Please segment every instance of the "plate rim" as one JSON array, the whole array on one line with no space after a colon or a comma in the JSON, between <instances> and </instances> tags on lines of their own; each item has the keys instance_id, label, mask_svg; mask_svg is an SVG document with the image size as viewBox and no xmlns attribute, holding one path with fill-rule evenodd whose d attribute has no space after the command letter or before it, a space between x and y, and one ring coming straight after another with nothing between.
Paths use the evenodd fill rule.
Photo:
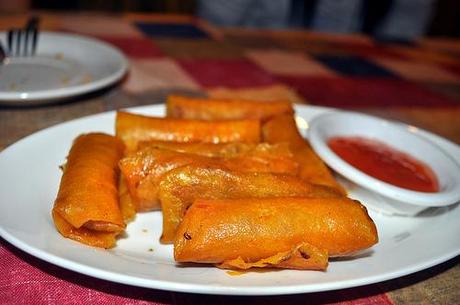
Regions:
<instances>
[{"instance_id":1,"label":"plate rim","mask_svg":"<svg viewBox=\"0 0 460 305\"><path fill-rule=\"evenodd\" d=\"M203 284L187 283L179 283L167 280L149 279L125 274L121 275L117 272L105 270L95 267L90 266L61 257L30 245L10 233L0 223L0 236L14 246L31 255L47 262L72 271L108 281L152 289L158 289L170 291L196 293L202 294L225 295L259 296L264 295L281 295L329 291L366 285L393 279L426 269L446 261L460 255L460 247L428 261L413 264L408 268L362 278L344 281L337 281L332 283L302 284L276 287L279 289L265 289L259 286L249 287L234 286L218 287L210 287ZM4 152L9 150L17 144L25 142L30 138L39 134L48 132L50 129L57 128L63 124L69 124L84 119L93 119L99 116L114 116L115 110L78 118L60 123L38 131L27 136L6 147L0 154L0 159ZM128 111L139 112L152 111L156 108L164 109L164 104L126 108ZM338 109L316 106L305 106L322 112L329 111L335 111ZM433 135L454 145L460 150L456 144L446 139Z\"/></svg>"},{"instance_id":2,"label":"plate rim","mask_svg":"<svg viewBox=\"0 0 460 305\"><path fill-rule=\"evenodd\" d=\"M44 31L40 32L40 36L44 36L53 37L58 39L62 38L89 42L93 44L102 46L114 54L118 58L120 65L117 71L97 80L82 84L73 85L68 87L35 91L31 93L21 92L10 92L0 91L0 104L5 105L23 106L53 103L62 99L73 97L99 90L117 82L127 73L129 66L128 60L124 53L117 47L97 38L73 33L59 32ZM0 31L0 37L6 34L4 31ZM27 93L26 97L22 97L20 96Z\"/></svg>"}]
</instances>

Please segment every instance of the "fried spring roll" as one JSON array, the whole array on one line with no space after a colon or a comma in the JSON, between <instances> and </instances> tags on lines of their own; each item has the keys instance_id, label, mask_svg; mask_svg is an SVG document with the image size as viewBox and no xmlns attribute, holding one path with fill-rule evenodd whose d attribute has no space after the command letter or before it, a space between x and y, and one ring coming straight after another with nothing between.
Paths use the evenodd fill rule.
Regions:
<instances>
[{"instance_id":1,"label":"fried spring roll","mask_svg":"<svg viewBox=\"0 0 460 305\"><path fill-rule=\"evenodd\" d=\"M175 232L187 209L196 199L231 199L255 197L259 198L266 197L298 196L311 197L338 197L342 195L332 188L308 183L294 176L279 174L253 172L249 173L231 171L214 167L199 167L192 165L188 165L170 171L164 175L159 185L159 195L163 216L163 232L161 238L161 243L173 243Z\"/></svg>"},{"instance_id":2,"label":"fried spring roll","mask_svg":"<svg viewBox=\"0 0 460 305\"><path fill-rule=\"evenodd\" d=\"M237 120L215 121L193 120L168 118L152 117L122 112L117 112L116 121L116 135L124 141L128 152L136 150L138 142L153 140L183 142L197 142L218 143L241 142L256 143L260 142L260 122L257 120Z\"/></svg>"},{"instance_id":3,"label":"fried spring roll","mask_svg":"<svg viewBox=\"0 0 460 305\"><path fill-rule=\"evenodd\" d=\"M136 213L136 207L132 199L127 186L126 181L123 175L119 175L119 182L118 186L119 194L119 200L121 212L125 223L128 223L135 219Z\"/></svg>"},{"instance_id":4,"label":"fried spring roll","mask_svg":"<svg viewBox=\"0 0 460 305\"><path fill-rule=\"evenodd\" d=\"M176 233L174 245L174 257L177 262L211 263L223 268L234 269L248 269L252 267L260 267L325 270L328 262L328 257L346 256L370 247L378 241L376 227L366 210L360 203L344 197L338 198L282 198L260 198L226 200L197 200L188 210Z\"/></svg>"},{"instance_id":5,"label":"fried spring roll","mask_svg":"<svg viewBox=\"0 0 460 305\"><path fill-rule=\"evenodd\" d=\"M52 211L52 215L54 223L60 234L67 238L92 246L96 247L105 248L111 248L115 245L117 233L92 230L84 227L76 228L69 224L64 218L60 216L54 208Z\"/></svg>"},{"instance_id":6,"label":"fried spring roll","mask_svg":"<svg viewBox=\"0 0 460 305\"><path fill-rule=\"evenodd\" d=\"M234 145L238 146L240 145L247 146L245 145L252 146L258 144L246 143L214 143L192 142L180 142L162 141L158 141L155 140L151 141L142 141L138 143L138 151L148 147L153 147L157 148L170 150L178 152L197 154L207 156L216 156L220 154L222 150L223 150L229 145L233 146Z\"/></svg>"},{"instance_id":7,"label":"fried spring roll","mask_svg":"<svg viewBox=\"0 0 460 305\"><path fill-rule=\"evenodd\" d=\"M240 99L218 99L196 98L172 95L167 98L167 116L174 118L212 120L225 119L223 120L234 119L259 119L264 121L276 115L289 114L294 114L293 108L291 103L287 101L273 101L269 102L251 101Z\"/></svg>"},{"instance_id":8,"label":"fried spring roll","mask_svg":"<svg viewBox=\"0 0 460 305\"><path fill-rule=\"evenodd\" d=\"M270 157L268 152L263 153L267 157L261 157L261 155L250 150L242 152L238 154L232 154L227 157L224 155L217 157L204 156L195 154L183 153L170 150L153 147L147 147L142 150L132 155L122 159L119 164L122 173L126 180L129 191L138 211L147 211L161 208L158 198L158 187L162 177L166 173L171 170L189 164L195 164L203 167L212 166L233 170L252 172L267 172L284 173L295 175L298 173L298 164L292 159L284 157L277 157L275 154Z\"/></svg>"},{"instance_id":9,"label":"fried spring roll","mask_svg":"<svg viewBox=\"0 0 460 305\"><path fill-rule=\"evenodd\" d=\"M342 186L339 185L325 164L313 150L308 142L301 135L298 130L293 115L283 115L281 116L275 117L264 124L262 130L264 142L272 143L285 142L289 143L289 147L295 158L300 163L300 177L305 180L315 184L320 184L335 188L345 195L346 193Z\"/></svg>"},{"instance_id":10,"label":"fried spring roll","mask_svg":"<svg viewBox=\"0 0 460 305\"><path fill-rule=\"evenodd\" d=\"M250 156L254 158L269 159L277 159L278 161L292 163L292 168L296 167L293 154L290 151L288 143L278 143L274 144L262 143L222 143L218 144L208 143L187 143L160 141L149 141L145 142L140 142L138 146L140 150L147 147L151 147L170 150L183 153L197 154L198 155L212 157L224 157L228 158L242 156Z\"/></svg>"},{"instance_id":11,"label":"fried spring roll","mask_svg":"<svg viewBox=\"0 0 460 305\"><path fill-rule=\"evenodd\" d=\"M246 88L238 88L240 89L233 88L217 87L206 90L207 94L210 98L229 99L240 99L256 101L261 101L265 102L274 101L284 100L289 101L293 103L305 103L305 100L298 95L295 91L284 85L270 85L266 86L261 86Z\"/></svg>"},{"instance_id":12,"label":"fried spring roll","mask_svg":"<svg viewBox=\"0 0 460 305\"><path fill-rule=\"evenodd\" d=\"M65 237L70 238L89 245L106 248L112 247L115 242L115 236L125 229L125 224L119 204L117 187L119 174L118 165L124 149L123 143L115 137L100 133L89 133L76 138L69 153L63 172L59 189L52 213L55 224L59 232Z\"/></svg>"}]
</instances>

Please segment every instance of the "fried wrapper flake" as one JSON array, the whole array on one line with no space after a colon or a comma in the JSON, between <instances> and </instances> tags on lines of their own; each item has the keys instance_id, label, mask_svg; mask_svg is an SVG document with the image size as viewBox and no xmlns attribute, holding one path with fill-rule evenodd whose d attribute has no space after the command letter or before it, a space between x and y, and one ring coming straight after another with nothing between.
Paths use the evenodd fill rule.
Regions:
<instances>
[{"instance_id":1,"label":"fried wrapper flake","mask_svg":"<svg viewBox=\"0 0 460 305\"><path fill-rule=\"evenodd\" d=\"M172 170L165 174L159 185L159 197L163 214L163 232L161 238L161 243L173 243L176 230L189 206L197 199L231 199L255 197L255 198L288 196L323 197L338 197L342 195L330 187L310 184L294 176L281 174L253 172L243 172L226 170L218 167L200 167L192 164Z\"/></svg>"},{"instance_id":2,"label":"fried wrapper flake","mask_svg":"<svg viewBox=\"0 0 460 305\"><path fill-rule=\"evenodd\" d=\"M106 248L112 247L115 242L115 236L125 229L125 224L119 204L118 181L119 173L117 164L122 156L124 146L122 142L113 136L100 133L92 133L82 135L76 138L69 153L63 172L57 197L54 204L52 215L58 231L65 237L70 238L89 245Z\"/></svg>"},{"instance_id":3,"label":"fried wrapper flake","mask_svg":"<svg viewBox=\"0 0 460 305\"><path fill-rule=\"evenodd\" d=\"M217 267L224 269L231 269L246 270L252 268L279 268L292 269L315 270L321 271L326 269L328 265L328 253L323 249L319 249L307 243L300 243L300 244L287 251L277 253L267 258L263 258L254 262L247 262L240 256L235 259L229 260L217 265Z\"/></svg>"},{"instance_id":4,"label":"fried wrapper flake","mask_svg":"<svg viewBox=\"0 0 460 305\"><path fill-rule=\"evenodd\" d=\"M347 256L370 247L378 242L378 237L376 227L366 210L359 202L344 197L336 198L320 198L280 197L278 198L252 198L225 200L196 200L188 210L175 235L174 248L174 257L177 262L189 262L215 264L223 268L238 269L246 269L252 267L260 267L323 270L328 266L325 257Z\"/></svg>"},{"instance_id":5,"label":"fried wrapper flake","mask_svg":"<svg viewBox=\"0 0 460 305\"><path fill-rule=\"evenodd\" d=\"M336 189L345 195L347 193L340 184L339 184L325 164L313 150L307 140L302 137L297 128L293 115L283 115L275 117L264 124L262 130L264 142L265 141L272 144L281 142L289 143L289 147L294 156L295 160L299 161L300 169L299 176L303 179L312 183L325 185Z\"/></svg>"},{"instance_id":6,"label":"fried wrapper flake","mask_svg":"<svg viewBox=\"0 0 460 305\"><path fill-rule=\"evenodd\" d=\"M264 121L274 116L284 114L294 114L293 108L291 103L287 101L273 101L269 102L251 101L240 99L219 99L197 98L172 95L167 98L167 116L174 118L212 120L227 119L259 119Z\"/></svg>"},{"instance_id":7,"label":"fried wrapper flake","mask_svg":"<svg viewBox=\"0 0 460 305\"><path fill-rule=\"evenodd\" d=\"M270 150L260 149L256 146L252 146L253 149L242 150L238 152L230 151L227 155L223 153L216 157L181 152L149 146L136 153L121 160L119 164L122 173L125 178L129 191L138 211L147 211L161 208L158 198L158 187L163 175L169 171L182 166L190 164L200 165L202 167L213 166L231 170L285 173L295 175L298 173L298 164L294 160L283 155L279 155L277 150L270 154ZM266 147L266 143L262 146Z\"/></svg>"},{"instance_id":8,"label":"fried wrapper flake","mask_svg":"<svg viewBox=\"0 0 460 305\"><path fill-rule=\"evenodd\" d=\"M260 142L260 138L261 130L259 121L250 119L234 120L207 121L203 120L182 119L153 117L123 112L117 112L115 127L117 136L121 138L125 144L128 152L135 151L139 142L153 140L181 142L196 142L219 143L241 142L256 143Z\"/></svg>"}]
</instances>

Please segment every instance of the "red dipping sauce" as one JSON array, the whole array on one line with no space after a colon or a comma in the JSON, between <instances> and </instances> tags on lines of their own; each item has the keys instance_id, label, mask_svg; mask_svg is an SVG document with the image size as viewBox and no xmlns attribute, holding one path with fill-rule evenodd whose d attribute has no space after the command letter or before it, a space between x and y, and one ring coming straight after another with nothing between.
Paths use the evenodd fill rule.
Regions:
<instances>
[{"instance_id":1,"label":"red dipping sauce","mask_svg":"<svg viewBox=\"0 0 460 305\"><path fill-rule=\"evenodd\" d=\"M361 137L334 137L328 140L328 146L339 156L348 163L363 172L371 176L380 180L399 187L411 190L423 192L435 192L439 191L439 186L437 178L435 174L429 166L407 154L397 150L380 141Z\"/></svg>"}]
</instances>

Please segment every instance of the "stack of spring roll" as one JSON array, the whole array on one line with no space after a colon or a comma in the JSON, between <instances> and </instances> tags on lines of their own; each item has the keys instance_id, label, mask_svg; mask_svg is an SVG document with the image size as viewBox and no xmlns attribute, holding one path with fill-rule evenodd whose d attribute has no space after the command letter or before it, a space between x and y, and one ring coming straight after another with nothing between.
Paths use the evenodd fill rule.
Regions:
<instances>
[{"instance_id":1,"label":"stack of spring roll","mask_svg":"<svg viewBox=\"0 0 460 305\"><path fill-rule=\"evenodd\" d=\"M163 214L163 231L160 240L164 244L174 243L174 259L180 263L190 262L212 264L222 268L243 270L256 267L325 270L330 257L351 255L378 242L376 227L366 210L358 201L347 198L345 192L299 132L295 123L292 105L285 101L259 102L225 99L203 99L170 95L167 102L167 117L150 117L118 111L115 124L115 136L97 133L81 135L75 140L67 158L59 190L52 213L56 227L63 236L93 246L107 248L114 247L117 237L138 212L161 210Z\"/></svg>"}]
</instances>

